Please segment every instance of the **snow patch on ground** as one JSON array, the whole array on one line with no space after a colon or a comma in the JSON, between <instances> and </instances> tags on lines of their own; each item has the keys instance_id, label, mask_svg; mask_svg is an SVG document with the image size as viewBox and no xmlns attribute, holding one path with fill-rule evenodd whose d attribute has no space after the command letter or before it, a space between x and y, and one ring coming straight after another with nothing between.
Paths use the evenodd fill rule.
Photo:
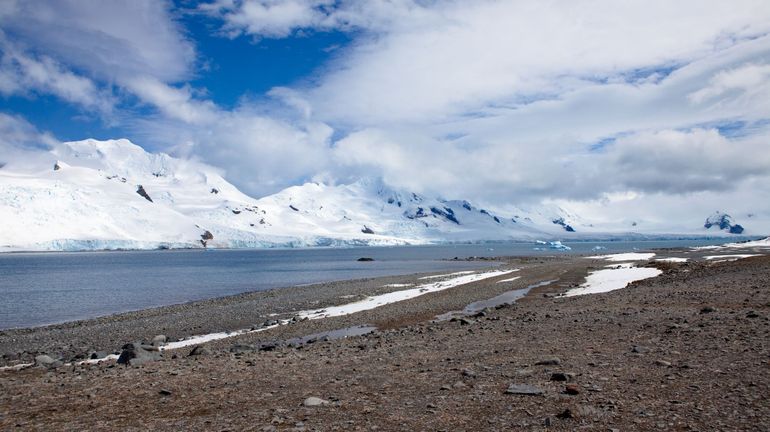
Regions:
<instances>
[{"instance_id":1,"label":"snow patch on ground","mask_svg":"<svg viewBox=\"0 0 770 432\"><path fill-rule=\"evenodd\" d=\"M496 283L503 283L512 282L521 278L520 276L516 276L516 277L505 279L499 281Z\"/></svg>"},{"instance_id":2,"label":"snow patch on ground","mask_svg":"<svg viewBox=\"0 0 770 432\"><path fill-rule=\"evenodd\" d=\"M624 261L633 261L648 260L655 256L655 253L622 253L618 254L614 254L595 256L590 256L586 258L593 259L604 259L604 260L617 262Z\"/></svg>"},{"instance_id":3,"label":"snow patch on ground","mask_svg":"<svg viewBox=\"0 0 770 432\"><path fill-rule=\"evenodd\" d=\"M394 283L390 284L386 284L382 286L385 287L395 287L393 288L407 287L412 286L412 284L406 283Z\"/></svg>"},{"instance_id":4,"label":"snow patch on ground","mask_svg":"<svg viewBox=\"0 0 770 432\"><path fill-rule=\"evenodd\" d=\"M663 257L665 258L661 258L655 259L655 261L664 262L683 263L688 261L688 258L674 257Z\"/></svg>"},{"instance_id":5,"label":"snow patch on ground","mask_svg":"<svg viewBox=\"0 0 770 432\"><path fill-rule=\"evenodd\" d=\"M608 292L626 287L629 283L661 275L662 271L656 268L640 267L635 267L631 264L622 264L614 267L591 272L586 278L586 281L579 287L571 290L564 294L565 297Z\"/></svg>"},{"instance_id":6,"label":"snow patch on ground","mask_svg":"<svg viewBox=\"0 0 770 432\"><path fill-rule=\"evenodd\" d=\"M707 260L734 261L740 259L758 256L761 254L726 254L724 255L717 255L705 256L704 258Z\"/></svg>"},{"instance_id":7,"label":"snow patch on ground","mask_svg":"<svg viewBox=\"0 0 770 432\"><path fill-rule=\"evenodd\" d=\"M429 293L441 291L458 286L508 274L513 272L513 270L499 270L484 273L472 274L467 274L443 281L421 285L411 289L398 291L370 297L360 301L343 305L330 307L322 310L302 311L297 314L297 318L302 318L317 319L347 315L362 311L373 309L388 304L412 299Z\"/></svg>"},{"instance_id":8,"label":"snow patch on ground","mask_svg":"<svg viewBox=\"0 0 770 432\"><path fill-rule=\"evenodd\" d=\"M461 272L457 272L448 274L433 275L429 276L420 277L419 280L426 280L433 279L442 278L459 275L463 275L475 273L474 271L459 271Z\"/></svg>"},{"instance_id":9,"label":"snow patch on ground","mask_svg":"<svg viewBox=\"0 0 770 432\"><path fill-rule=\"evenodd\" d=\"M177 349L200 344L207 342L224 339L245 334L265 331L277 327L278 324L275 325L262 327L257 329L247 329L230 332L221 332L195 336L190 337L179 341L168 343L159 348L161 351Z\"/></svg>"}]
</instances>

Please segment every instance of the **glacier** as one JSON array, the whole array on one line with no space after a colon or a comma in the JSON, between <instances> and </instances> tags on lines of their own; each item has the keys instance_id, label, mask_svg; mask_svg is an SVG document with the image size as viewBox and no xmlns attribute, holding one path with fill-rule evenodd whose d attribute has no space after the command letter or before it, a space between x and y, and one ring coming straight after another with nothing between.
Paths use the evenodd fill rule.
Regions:
<instances>
[{"instance_id":1,"label":"glacier","mask_svg":"<svg viewBox=\"0 0 770 432\"><path fill-rule=\"evenodd\" d=\"M559 241L631 235L651 235L656 233L630 233L599 227L558 206L545 204L525 208L507 205L504 211L479 207L466 200L449 200L392 188L378 178L365 178L350 184L331 185L313 182L287 188L275 194L257 199L243 193L226 180L222 171L198 161L175 158L163 153L151 153L125 139L103 141L89 140L61 143L24 161L4 161L0 174L0 251L67 251L199 248L276 248L414 245L492 241ZM692 235L704 234L694 229Z\"/></svg>"}]
</instances>

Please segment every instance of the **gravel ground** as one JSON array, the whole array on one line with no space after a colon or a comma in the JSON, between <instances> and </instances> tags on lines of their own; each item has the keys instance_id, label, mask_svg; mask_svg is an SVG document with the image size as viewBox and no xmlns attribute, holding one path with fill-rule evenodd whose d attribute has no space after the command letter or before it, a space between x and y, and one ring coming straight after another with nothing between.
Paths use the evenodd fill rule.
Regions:
<instances>
[{"instance_id":1,"label":"gravel ground","mask_svg":"<svg viewBox=\"0 0 770 432\"><path fill-rule=\"evenodd\" d=\"M770 374L770 257L763 256L730 262L698 262L659 264L665 274L610 293L564 298L551 296L581 282L588 270L604 266L607 262L573 257L503 260L502 268L520 268L518 281L498 285L496 281L512 275L465 285L349 316L302 322L207 344L209 354L188 357L189 348L168 352L158 361L130 367L109 364L0 372L0 429L97 430L400 430L768 430ZM85 349L93 349L90 340L113 344L170 331L144 323L160 323L178 331L178 337L222 328L221 310L244 317L222 319L227 325L246 326L271 312L329 306L385 289L384 284L418 282L414 276L298 287L283 300L279 290L130 314L65 326L4 333L0 346L11 353L6 343L36 351L61 343L60 337L76 338ZM463 320L432 322L434 316L501 293L553 278L559 281L535 290L513 306L486 311L484 315ZM381 330L363 336L264 351L242 347L364 323L375 325ZM541 393L534 395L510 394L509 390Z\"/></svg>"}]
</instances>

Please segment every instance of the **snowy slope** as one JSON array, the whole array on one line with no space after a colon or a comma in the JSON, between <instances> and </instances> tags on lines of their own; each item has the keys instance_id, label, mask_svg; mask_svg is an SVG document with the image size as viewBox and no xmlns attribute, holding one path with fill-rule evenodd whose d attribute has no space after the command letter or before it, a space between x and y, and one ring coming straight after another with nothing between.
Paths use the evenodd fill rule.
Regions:
<instances>
[{"instance_id":1,"label":"snowy slope","mask_svg":"<svg viewBox=\"0 0 770 432\"><path fill-rule=\"evenodd\" d=\"M571 239L611 235L614 231L595 226L555 205L544 205L527 209L507 205L504 212L480 208L468 202L427 197L390 188L379 180L365 179L349 185L327 185L312 183L291 187L271 196L255 199L244 194L225 180L217 169L198 162L176 159L164 154L152 154L126 140L86 140L62 144L21 164L10 160L0 171L0 250L61 250L230 247L280 247L414 244L495 240Z\"/></svg>"}]
</instances>

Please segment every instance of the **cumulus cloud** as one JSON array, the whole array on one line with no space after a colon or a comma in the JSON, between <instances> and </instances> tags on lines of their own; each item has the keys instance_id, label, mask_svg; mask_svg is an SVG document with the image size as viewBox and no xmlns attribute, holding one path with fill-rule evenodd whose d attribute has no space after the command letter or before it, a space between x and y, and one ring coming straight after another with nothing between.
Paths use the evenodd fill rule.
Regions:
<instances>
[{"instance_id":1,"label":"cumulus cloud","mask_svg":"<svg viewBox=\"0 0 770 432\"><path fill-rule=\"evenodd\" d=\"M25 43L26 48L45 51L49 55L75 68L107 81L126 79L137 74L149 75L166 82L183 80L191 76L191 67L195 59L194 45L184 37L181 27L171 18L168 1L144 0L125 1L113 0L97 1L63 0L54 2L41 0L7 0L0 12L0 25L6 33Z\"/></svg>"},{"instance_id":2,"label":"cumulus cloud","mask_svg":"<svg viewBox=\"0 0 770 432\"><path fill-rule=\"evenodd\" d=\"M35 57L22 52L4 39L0 39L0 93L7 95L19 94L25 95L31 92L47 94L53 94L67 101L81 106L85 108L100 111L105 113L110 111L112 107L112 98L107 92L100 90L92 80L75 74L51 58L46 56Z\"/></svg>"},{"instance_id":3,"label":"cumulus cloud","mask_svg":"<svg viewBox=\"0 0 770 432\"><path fill-rule=\"evenodd\" d=\"M21 117L0 112L0 169L7 166L16 167L27 167L48 159L41 150L47 150L54 146L57 142L55 138L49 134L41 132L34 126Z\"/></svg>"},{"instance_id":4,"label":"cumulus cloud","mask_svg":"<svg viewBox=\"0 0 770 432\"><path fill-rule=\"evenodd\" d=\"M231 37L270 38L312 37L313 32L343 31L353 39L310 78L290 87L279 87L229 110L214 103L187 81L196 73L195 48L173 17L169 2L5 2L0 10L0 25L18 47L0 73L0 92L46 91L83 106L125 92L156 111L127 119L136 141L154 149L199 159L226 169L228 178L252 194L263 195L311 177L344 182L363 176L381 176L391 185L494 204L556 199L602 207L605 197L633 197L613 206L627 208L647 200L674 206L684 196L714 197L746 195L748 186L769 194L767 145L770 116L770 6L765 0L711 1L576 1L572 2L372 0L215 0L199 6L196 11L219 22L216 35ZM40 80L23 71L21 55L42 74ZM27 81L5 78L25 75Z\"/></svg>"}]
</instances>

